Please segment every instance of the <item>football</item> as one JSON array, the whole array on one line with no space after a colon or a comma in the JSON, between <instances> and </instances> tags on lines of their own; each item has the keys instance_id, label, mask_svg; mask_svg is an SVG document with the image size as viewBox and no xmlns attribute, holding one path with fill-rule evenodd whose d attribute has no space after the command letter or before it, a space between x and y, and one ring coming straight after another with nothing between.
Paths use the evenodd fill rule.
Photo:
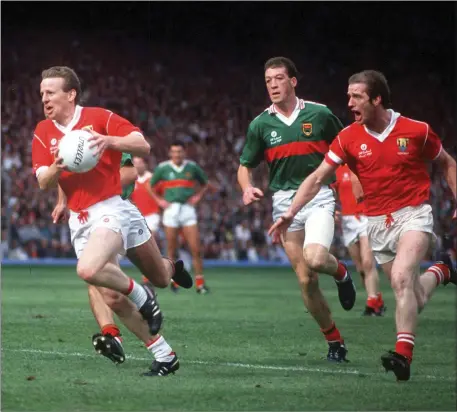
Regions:
<instances>
[{"instance_id":1,"label":"football","mask_svg":"<svg viewBox=\"0 0 457 412\"><path fill-rule=\"evenodd\" d=\"M73 130L65 135L60 141L59 146L59 155L63 160L63 164L67 167L69 171L77 173L84 173L89 171L97 165L99 158L95 154L96 148L89 148L90 143L88 140L92 135L88 131L82 130Z\"/></svg>"}]
</instances>

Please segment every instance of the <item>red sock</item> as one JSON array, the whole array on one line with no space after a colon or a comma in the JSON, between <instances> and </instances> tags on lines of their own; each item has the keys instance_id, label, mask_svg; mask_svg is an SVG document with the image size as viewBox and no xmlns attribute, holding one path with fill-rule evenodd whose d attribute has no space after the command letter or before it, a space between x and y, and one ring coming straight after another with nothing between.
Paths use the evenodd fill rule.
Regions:
<instances>
[{"instance_id":1,"label":"red sock","mask_svg":"<svg viewBox=\"0 0 457 412\"><path fill-rule=\"evenodd\" d=\"M383 306L384 306L384 302L383 300L382 293L380 292L377 293L378 306L379 308Z\"/></svg>"},{"instance_id":2,"label":"red sock","mask_svg":"<svg viewBox=\"0 0 457 412\"><path fill-rule=\"evenodd\" d=\"M374 296L369 296L366 302L366 306L368 307L376 310L379 306L379 303L378 296L372 297Z\"/></svg>"},{"instance_id":3,"label":"red sock","mask_svg":"<svg viewBox=\"0 0 457 412\"><path fill-rule=\"evenodd\" d=\"M346 268L342 263L338 261L338 267L336 272L334 276L334 279L338 281L342 281L345 277L347 272Z\"/></svg>"},{"instance_id":4,"label":"red sock","mask_svg":"<svg viewBox=\"0 0 457 412\"><path fill-rule=\"evenodd\" d=\"M341 336L339 331L334 322L333 322L330 328L326 329L321 329L321 331L324 335L325 339L329 342L333 342L337 341L342 342L343 340Z\"/></svg>"},{"instance_id":5,"label":"red sock","mask_svg":"<svg viewBox=\"0 0 457 412\"><path fill-rule=\"evenodd\" d=\"M445 284L449 283L450 279L450 271L448 267L444 264L437 263L427 269L427 272L431 272L435 275L437 283L437 286L441 284Z\"/></svg>"},{"instance_id":6,"label":"red sock","mask_svg":"<svg viewBox=\"0 0 457 412\"><path fill-rule=\"evenodd\" d=\"M406 357L410 364L412 361L413 354L415 335L407 332L398 332L397 335L397 340L395 348L395 352Z\"/></svg>"},{"instance_id":7,"label":"red sock","mask_svg":"<svg viewBox=\"0 0 457 412\"><path fill-rule=\"evenodd\" d=\"M120 339L121 334L119 328L114 324L107 324L101 328L101 333L104 335L109 334L114 337L116 337Z\"/></svg>"},{"instance_id":8,"label":"red sock","mask_svg":"<svg viewBox=\"0 0 457 412\"><path fill-rule=\"evenodd\" d=\"M195 278L195 284L197 289L203 287L205 283L203 275L196 275Z\"/></svg>"}]
</instances>

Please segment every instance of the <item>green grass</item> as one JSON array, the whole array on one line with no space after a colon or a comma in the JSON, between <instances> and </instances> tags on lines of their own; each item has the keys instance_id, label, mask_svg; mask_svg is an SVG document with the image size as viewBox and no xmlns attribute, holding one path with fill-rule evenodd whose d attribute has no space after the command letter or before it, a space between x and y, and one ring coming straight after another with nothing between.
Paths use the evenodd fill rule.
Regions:
<instances>
[{"instance_id":1,"label":"green grass","mask_svg":"<svg viewBox=\"0 0 457 412\"><path fill-rule=\"evenodd\" d=\"M130 359L118 367L92 350L90 338L98 329L88 306L86 287L71 268L4 268L2 275L2 410L41 411L248 410L455 410L456 401L455 392L455 290L453 285L439 288L420 320L411 381L397 384L392 374L384 374L380 364L380 355L394 345L393 295L384 281L383 290L388 310L386 318L364 318L360 316L366 298L360 287L356 307L350 312L343 311L338 302L336 289L331 279L321 276L321 283L349 349L350 364L334 365L325 361L326 345L314 321L304 310L295 278L290 269L222 269L205 271L212 294L204 296L185 290L176 295L167 290L160 291L159 299L166 318L163 334L181 358L181 368L176 375L164 378L147 378L139 375L149 366L150 357L143 345L124 329L124 346Z\"/></svg>"}]
</instances>

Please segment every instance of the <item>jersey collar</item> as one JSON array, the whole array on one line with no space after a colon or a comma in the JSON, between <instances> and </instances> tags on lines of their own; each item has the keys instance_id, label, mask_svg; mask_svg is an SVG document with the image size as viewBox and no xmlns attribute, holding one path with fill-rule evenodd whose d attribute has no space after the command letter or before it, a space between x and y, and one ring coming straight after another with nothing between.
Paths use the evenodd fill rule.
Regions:
<instances>
[{"instance_id":1,"label":"jersey collar","mask_svg":"<svg viewBox=\"0 0 457 412\"><path fill-rule=\"evenodd\" d=\"M75 111L72 119L68 125L67 126L63 126L57 122L53 120L52 122L54 123L55 127L63 133L65 134L71 131L76 124L77 124L80 119L82 111L82 106L76 105L75 107Z\"/></svg>"},{"instance_id":2,"label":"jersey collar","mask_svg":"<svg viewBox=\"0 0 457 412\"><path fill-rule=\"evenodd\" d=\"M386 128L382 133L378 133L369 129L364 125L364 128L367 133L379 141L382 142L387 138L395 126L398 119L401 115L400 113L396 112L395 112L391 109L387 110L391 113L391 117L389 125Z\"/></svg>"},{"instance_id":3,"label":"jersey collar","mask_svg":"<svg viewBox=\"0 0 457 412\"><path fill-rule=\"evenodd\" d=\"M181 166L179 166L175 165L170 159L169 164L172 168L172 169L178 173L181 173L184 169L188 163L188 160L184 160Z\"/></svg>"},{"instance_id":4,"label":"jersey collar","mask_svg":"<svg viewBox=\"0 0 457 412\"><path fill-rule=\"evenodd\" d=\"M271 115L275 115L278 119L284 123L289 126L296 120L298 116L300 111L305 108L305 101L302 99L296 98L296 104L295 108L290 117L287 117L278 112L275 106L275 104L272 104L268 109L268 113Z\"/></svg>"}]
</instances>

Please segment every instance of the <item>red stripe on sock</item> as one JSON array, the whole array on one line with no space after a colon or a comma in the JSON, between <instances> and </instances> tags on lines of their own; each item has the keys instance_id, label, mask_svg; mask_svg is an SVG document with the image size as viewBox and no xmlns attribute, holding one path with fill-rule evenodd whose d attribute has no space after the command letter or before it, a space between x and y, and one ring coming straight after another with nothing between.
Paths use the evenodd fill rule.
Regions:
<instances>
[{"instance_id":1,"label":"red stripe on sock","mask_svg":"<svg viewBox=\"0 0 457 412\"><path fill-rule=\"evenodd\" d=\"M146 344L145 346L148 348L160 339L161 335L157 335L155 338L151 338Z\"/></svg>"},{"instance_id":2,"label":"red stripe on sock","mask_svg":"<svg viewBox=\"0 0 457 412\"><path fill-rule=\"evenodd\" d=\"M335 280L340 281L345 278L346 273L346 269L344 265L340 262L338 260L338 267L334 277Z\"/></svg>"},{"instance_id":3,"label":"red stripe on sock","mask_svg":"<svg viewBox=\"0 0 457 412\"><path fill-rule=\"evenodd\" d=\"M101 328L101 331L103 335L109 334L114 337L119 337L120 335L120 331L118 327L114 324L107 324Z\"/></svg>"},{"instance_id":4,"label":"red stripe on sock","mask_svg":"<svg viewBox=\"0 0 457 412\"><path fill-rule=\"evenodd\" d=\"M432 272L435 276L437 281L437 285L441 284L441 283L445 284L449 282L450 278L450 271L449 269L446 265L438 263L427 269L427 272ZM441 271L443 275L443 280L440 275L440 271Z\"/></svg>"},{"instance_id":5,"label":"red stripe on sock","mask_svg":"<svg viewBox=\"0 0 457 412\"><path fill-rule=\"evenodd\" d=\"M129 283L130 281L128 289L126 294L129 295L132 291L134 287L134 281L131 277L129 280Z\"/></svg>"},{"instance_id":6,"label":"red stripe on sock","mask_svg":"<svg viewBox=\"0 0 457 412\"><path fill-rule=\"evenodd\" d=\"M412 362L414 345L415 335L409 332L397 332L397 340L395 348L395 352L406 357L410 363Z\"/></svg>"},{"instance_id":7,"label":"red stripe on sock","mask_svg":"<svg viewBox=\"0 0 457 412\"><path fill-rule=\"evenodd\" d=\"M342 339L342 338L339 331L334 322L333 322L331 327L327 329L321 329L321 331L324 335L325 339L329 342L340 341L341 343Z\"/></svg>"}]
</instances>

